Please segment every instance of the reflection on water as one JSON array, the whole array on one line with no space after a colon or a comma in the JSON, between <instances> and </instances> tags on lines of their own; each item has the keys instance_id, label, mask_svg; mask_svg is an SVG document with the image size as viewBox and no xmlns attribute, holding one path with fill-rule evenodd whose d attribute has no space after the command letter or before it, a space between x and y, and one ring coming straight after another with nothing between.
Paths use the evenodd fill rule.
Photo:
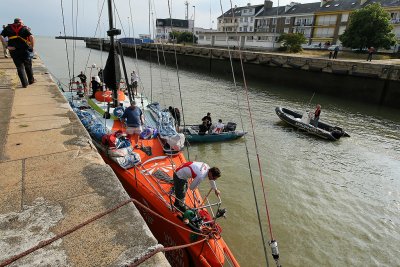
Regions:
<instances>
[{"instance_id":1,"label":"reflection on water","mask_svg":"<svg viewBox=\"0 0 400 267\"><path fill-rule=\"evenodd\" d=\"M344 100L315 94L311 105L307 106L312 94L299 88L291 88L249 81L249 95L260 157L267 191L274 236L278 240L282 266L399 266L400 224L400 153L400 116L398 111L352 102L350 98ZM245 145L248 145L251 168L254 175L256 192L259 205L263 204L252 133L250 132L246 138L232 142L214 144L194 145L190 146L190 159L203 161L221 168L223 176L217 182L222 193L223 205L228 208L227 219L219 221L223 227L223 236L235 254L242 266L259 266L265 264L248 166ZM213 120L234 121L241 129L240 116L244 122L243 128L247 131L251 129L243 89L234 87L232 82L216 76L180 70L180 82L186 124L200 123L202 116L211 111ZM275 106L284 106L300 111L313 108L317 102L322 105L321 120L343 127L352 137L343 138L337 142L328 142L295 130L281 122L274 112ZM165 106L180 106L178 86L175 69L152 65L153 98ZM68 80L66 58L62 53L64 41L40 38L37 45L38 50L46 65L55 76L65 82ZM139 74L148 95L150 95L151 79L148 62L139 61ZM78 41L75 75L81 70L86 63L89 51ZM99 51L92 51L91 63L101 64L107 57ZM264 233L268 234L265 211L261 205L261 212ZM133 59L126 59L127 67L130 72L135 67Z\"/></svg>"}]
</instances>

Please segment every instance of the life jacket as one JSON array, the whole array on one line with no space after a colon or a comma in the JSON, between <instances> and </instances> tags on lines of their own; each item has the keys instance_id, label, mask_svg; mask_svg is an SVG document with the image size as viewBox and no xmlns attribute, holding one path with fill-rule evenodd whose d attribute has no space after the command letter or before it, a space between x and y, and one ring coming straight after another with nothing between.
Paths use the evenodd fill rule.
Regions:
<instances>
[{"instance_id":1,"label":"life jacket","mask_svg":"<svg viewBox=\"0 0 400 267\"><path fill-rule=\"evenodd\" d=\"M187 162L183 164L174 171L177 172L183 168L188 167L190 169L192 176L192 178L195 178L197 175L193 170L191 166L190 165L194 162Z\"/></svg>"},{"instance_id":2,"label":"life jacket","mask_svg":"<svg viewBox=\"0 0 400 267\"><path fill-rule=\"evenodd\" d=\"M27 26L12 24L8 25L10 26L15 35L7 37L10 39L8 40L18 39L22 40L24 42L29 46L31 46L31 44L29 40L24 38L20 36L19 35L20 30Z\"/></svg>"}]
</instances>

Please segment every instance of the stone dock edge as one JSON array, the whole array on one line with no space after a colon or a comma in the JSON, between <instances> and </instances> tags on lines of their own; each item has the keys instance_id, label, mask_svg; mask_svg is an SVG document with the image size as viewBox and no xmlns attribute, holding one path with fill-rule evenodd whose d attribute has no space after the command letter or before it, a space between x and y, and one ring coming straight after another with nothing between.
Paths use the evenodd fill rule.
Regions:
<instances>
[{"instance_id":1,"label":"stone dock edge","mask_svg":"<svg viewBox=\"0 0 400 267\"><path fill-rule=\"evenodd\" d=\"M92 143L89 135L54 82L40 59L35 59L33 65L36 82L26 88L22 88L17 75L15 66L10 58L4 58L2 48L0 46L0 110L2 115L0 119L0 263L35 246L40 242L51 238L113 207L129 198L112 169L105 163ZM16 261L8 266L123 266L131 264L134 258L144 253L151 247L157 245L157 241L152 234L135 206L130 203L121 208L77 230L57 241L34 252ZM143 264L143 266L170 266L163 253L158 253Z\"/></svg>"}]
</instances>

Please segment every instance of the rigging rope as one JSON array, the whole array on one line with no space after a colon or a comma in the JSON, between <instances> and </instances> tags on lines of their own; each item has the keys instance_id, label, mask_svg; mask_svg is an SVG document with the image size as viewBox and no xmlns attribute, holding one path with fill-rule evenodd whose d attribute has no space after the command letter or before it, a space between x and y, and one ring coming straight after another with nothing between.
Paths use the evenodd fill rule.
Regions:
<instances>
[{"instance_id":1,"label":"rigging rope","mask_svg":"<svg viewBox=\"0 0 400 267\"><path fill-rule=\"evenodd\" d=\"M178 88L180 99L181 108L182 112L182 118L184 129L186 128L185 116L184 111L182 96L180 80L179 74L179 70L177 56L176 46L174 40L172 45L173 45L175 61L176 72L177 76ZM168 12L169 12L171 32L173 31L172 18L172 13L171 8L172 0L170 0L168 0ZM186 146L187 151L188 155L188 159L190 162L190 154L188 146ZM170 1L171 1L171 5L170 2Z\"/></svg>"},{"instance_id":2,"label":"rigging rope","mask_svg":"<svg viewBox=\"0 0 400 267\"><path fill-rule=\"evenodd\" d=\"M103 0L103 3L101 8L100 13L98 17L98 20L95 31L93 38L95 38L97 34L97 32L99 28L100 23L103 9L104 8L105 0ZM85 67L85 72L88 67L89 63L88 64L91 55L92 49L93 48L90 48L87 59ZM103 45L103 41L101 44L101 49Z\"/></svg>"},{"instance_id":3,"label":"rigging rope","mask_svg":"<svg viewBox=\"0 0 400 267\"><path fill-rule=\"evenodd\" d=\"M69 81L71 81L71 73L69 57L68 48L67 40L65 39L64 38L66 53L67 59L68 71L69 77ZM63 26L64 36L66 36L66 32L65 21L64 13L63 0L61 0L61 6L62 16L62 20ZM70 92L72 90L71 86L73 85L69 84L68 88Z\"/></svg>"},{"instance_id":4,"label":"rigging rope","mask_svg":"<svg viewBox=\"0 0 400 267\"><path fill-rule=\"evenodd\" d=\"M252 115L250 103L249 99L248 88L245 74L243 61L237 28L235 28L235 32L237 41L241 69L248 109L252 132L259 172L263 193L264 203L265 205L270 237L271 238L270 243L272 251L273 258L275 259L277 266L280 266L278 259L279 259L279 256L277 248L277 244L273 237L272 228L268 206L265 188L264 184L264 180L262 172L262 168L259 154L258 149L254 127L254 121ZM267 266L269 265L263 231L261 223L261 219L258 206L255 189L254 181L251 168L248 149L246 142L245 142L250 174L253 190L254 197L256 205L257 213L261 235L263 241L263 245ZM232 62L232 58L228 41L228 37L226 29L223 29L225 33L226 37L229 54L231 65L233 78L236 86L235 76L233 67ZM232 20L235 21L235 14L232 2L232 0L230 0L231 11L232 15ZM224 13L222 8L222 4L221 0L220 0L220 4L222 15L223 22L225 23Z\"/></svg>"}]
</instances>

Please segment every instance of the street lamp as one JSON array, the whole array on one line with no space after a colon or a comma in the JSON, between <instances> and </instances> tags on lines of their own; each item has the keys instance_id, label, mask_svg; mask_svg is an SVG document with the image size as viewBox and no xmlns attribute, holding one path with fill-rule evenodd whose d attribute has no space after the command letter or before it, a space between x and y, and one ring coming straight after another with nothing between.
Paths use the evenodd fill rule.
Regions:
<instances>
[{"instance_id":1,"label":"street lamp","mask_svg":"<svg viewBox=\"0 0 400 267\"><path fill-rule=\"evenodd\" d=\"M193 16L193 38L192 36L193 40L193 46L195 42L195 6L193 6L194 11Z\"/></svg>"}]
</instances>

